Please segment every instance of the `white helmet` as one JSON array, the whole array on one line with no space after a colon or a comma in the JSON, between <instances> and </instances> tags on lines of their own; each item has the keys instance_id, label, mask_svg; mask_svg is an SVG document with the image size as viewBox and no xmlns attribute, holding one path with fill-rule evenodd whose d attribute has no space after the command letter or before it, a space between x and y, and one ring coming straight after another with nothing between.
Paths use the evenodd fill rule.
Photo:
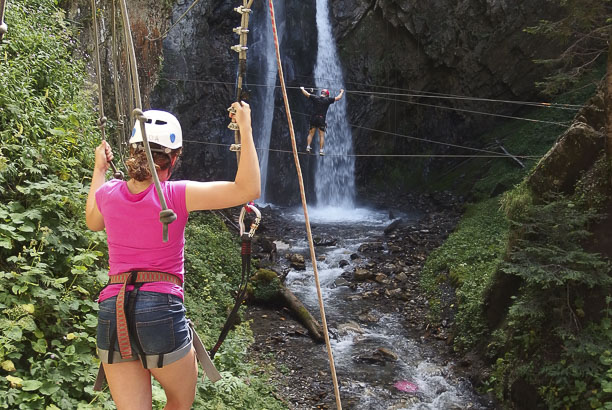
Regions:
<instances>
[{"instance_id":1,"label":"white helmet","mask_svg":"<svg viewBox=\"0 0 612 410\"><path fill-rule=\"evenodd\" d=\"M182 147L182 132L180 124L177 118L173 115L167 112L158 110L148 110L143 113L146 118L145 125L145 130L149 143L155 143L161 146L170 149L165 151L173 150ZM139 145L143 140L141 130L140 120L136 120L129 142L130 145Z\"/></svg>"}]
</instances>

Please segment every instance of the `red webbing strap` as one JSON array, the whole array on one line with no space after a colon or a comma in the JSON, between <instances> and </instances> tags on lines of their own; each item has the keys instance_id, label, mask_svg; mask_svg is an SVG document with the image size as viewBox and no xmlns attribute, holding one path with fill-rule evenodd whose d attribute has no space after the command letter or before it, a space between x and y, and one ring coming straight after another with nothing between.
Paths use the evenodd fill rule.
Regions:
<instances>
[{"instance_id":1,"label":"red webbing strap","mask_svg":"<svg viewBox=\"0 0 612 410\"><path fill-rule=\"evenodd\" d=\"M117 296L116 303L116 312L117 338L122 359L128 359L132 358L132 353L127 320L125 313L125 293L128 284L140 283L163 282L170 282L178 285L182 285L181 279L174 275L165 272L147 271L136 271L109 276L109 284L117 284L122 283L122 286Z\"/></svg>"},{"instance_id":2,"label":"red webbing strap","mask_svg":"<svg viewBox=\"0 0 612 410\"><path fill-rule=\"evenodd\" d=\"M116 319L117 337L121 358L128 359L132 358L132 353L126 316L125 313L125 292L129 275L125 280L116 299Z\"/></svg>"}]
</instances>

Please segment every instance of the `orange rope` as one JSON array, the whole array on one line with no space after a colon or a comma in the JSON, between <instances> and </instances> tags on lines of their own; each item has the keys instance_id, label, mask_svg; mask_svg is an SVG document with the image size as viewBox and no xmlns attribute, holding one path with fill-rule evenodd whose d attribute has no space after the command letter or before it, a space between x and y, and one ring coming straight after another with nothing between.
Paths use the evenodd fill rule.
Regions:
<instances>
[{"instance_id":1,"label":"orange rope","mask_svg":"<svg viewBox=\"0 0 612 410\"><path fill-rule=\"evenodd\" d=\"M331 372L333 381L335 397L338 410L342 409L338 384L330 341L328 331L318 272L315 252L307 208L303 179L300 166L293 125L287 95L282 68L274 11L273 0L269 0L269 6L278 68L279 78L282 90L283 97L290 133L293 153L297 171L299 183L301 199L304 212L306 228L310 252L318 298L319 305L322 321L322 325L329 358Z\"/></svg>"}]
</instances>

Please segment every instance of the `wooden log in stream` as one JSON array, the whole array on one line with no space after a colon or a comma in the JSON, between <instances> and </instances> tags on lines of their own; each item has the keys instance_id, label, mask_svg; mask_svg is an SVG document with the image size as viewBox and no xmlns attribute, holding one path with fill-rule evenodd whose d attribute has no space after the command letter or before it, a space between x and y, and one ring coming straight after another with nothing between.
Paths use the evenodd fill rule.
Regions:
<instances>
[{"instance_id":1,"label":"wooden log in stream","mask_svg":"<svg viewBox=\"0 0 612 410\"><path fill-rule=\"evenodd\" d=\"M304 305L280 280L276 272L268 269L259 269L251 279L248 289L248 297L253 302L287 307L298 321L307 329L311 337L315 342L320 343L324 342L323 331L321 324L316 320Z\"/></svg>"}]
</instances>

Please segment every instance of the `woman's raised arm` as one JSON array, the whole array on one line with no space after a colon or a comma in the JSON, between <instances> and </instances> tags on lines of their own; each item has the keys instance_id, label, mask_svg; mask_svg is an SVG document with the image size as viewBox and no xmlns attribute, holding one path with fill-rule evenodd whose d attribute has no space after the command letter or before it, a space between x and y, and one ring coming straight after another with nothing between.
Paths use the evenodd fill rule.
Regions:
<instances>
[{"instance_id":1,"label":"woman's raised arm","mask_svg":"<svg viewBox=\"0 0 612 410\"><path fill-rule=\"evenodd\" d=\"M261 190L260 172L257 154L253 140L251 121L251 112L248 104L235 102L231 105L236 111L235 115L230 113L230 118L235 118L240 130L241 140L241 153L237 173L234 181L222 181L204 182L188 181L186 188L186 203L188 211L201 210L221 209L241 205L258 198Z\"/></svg>"}]
</instances>

